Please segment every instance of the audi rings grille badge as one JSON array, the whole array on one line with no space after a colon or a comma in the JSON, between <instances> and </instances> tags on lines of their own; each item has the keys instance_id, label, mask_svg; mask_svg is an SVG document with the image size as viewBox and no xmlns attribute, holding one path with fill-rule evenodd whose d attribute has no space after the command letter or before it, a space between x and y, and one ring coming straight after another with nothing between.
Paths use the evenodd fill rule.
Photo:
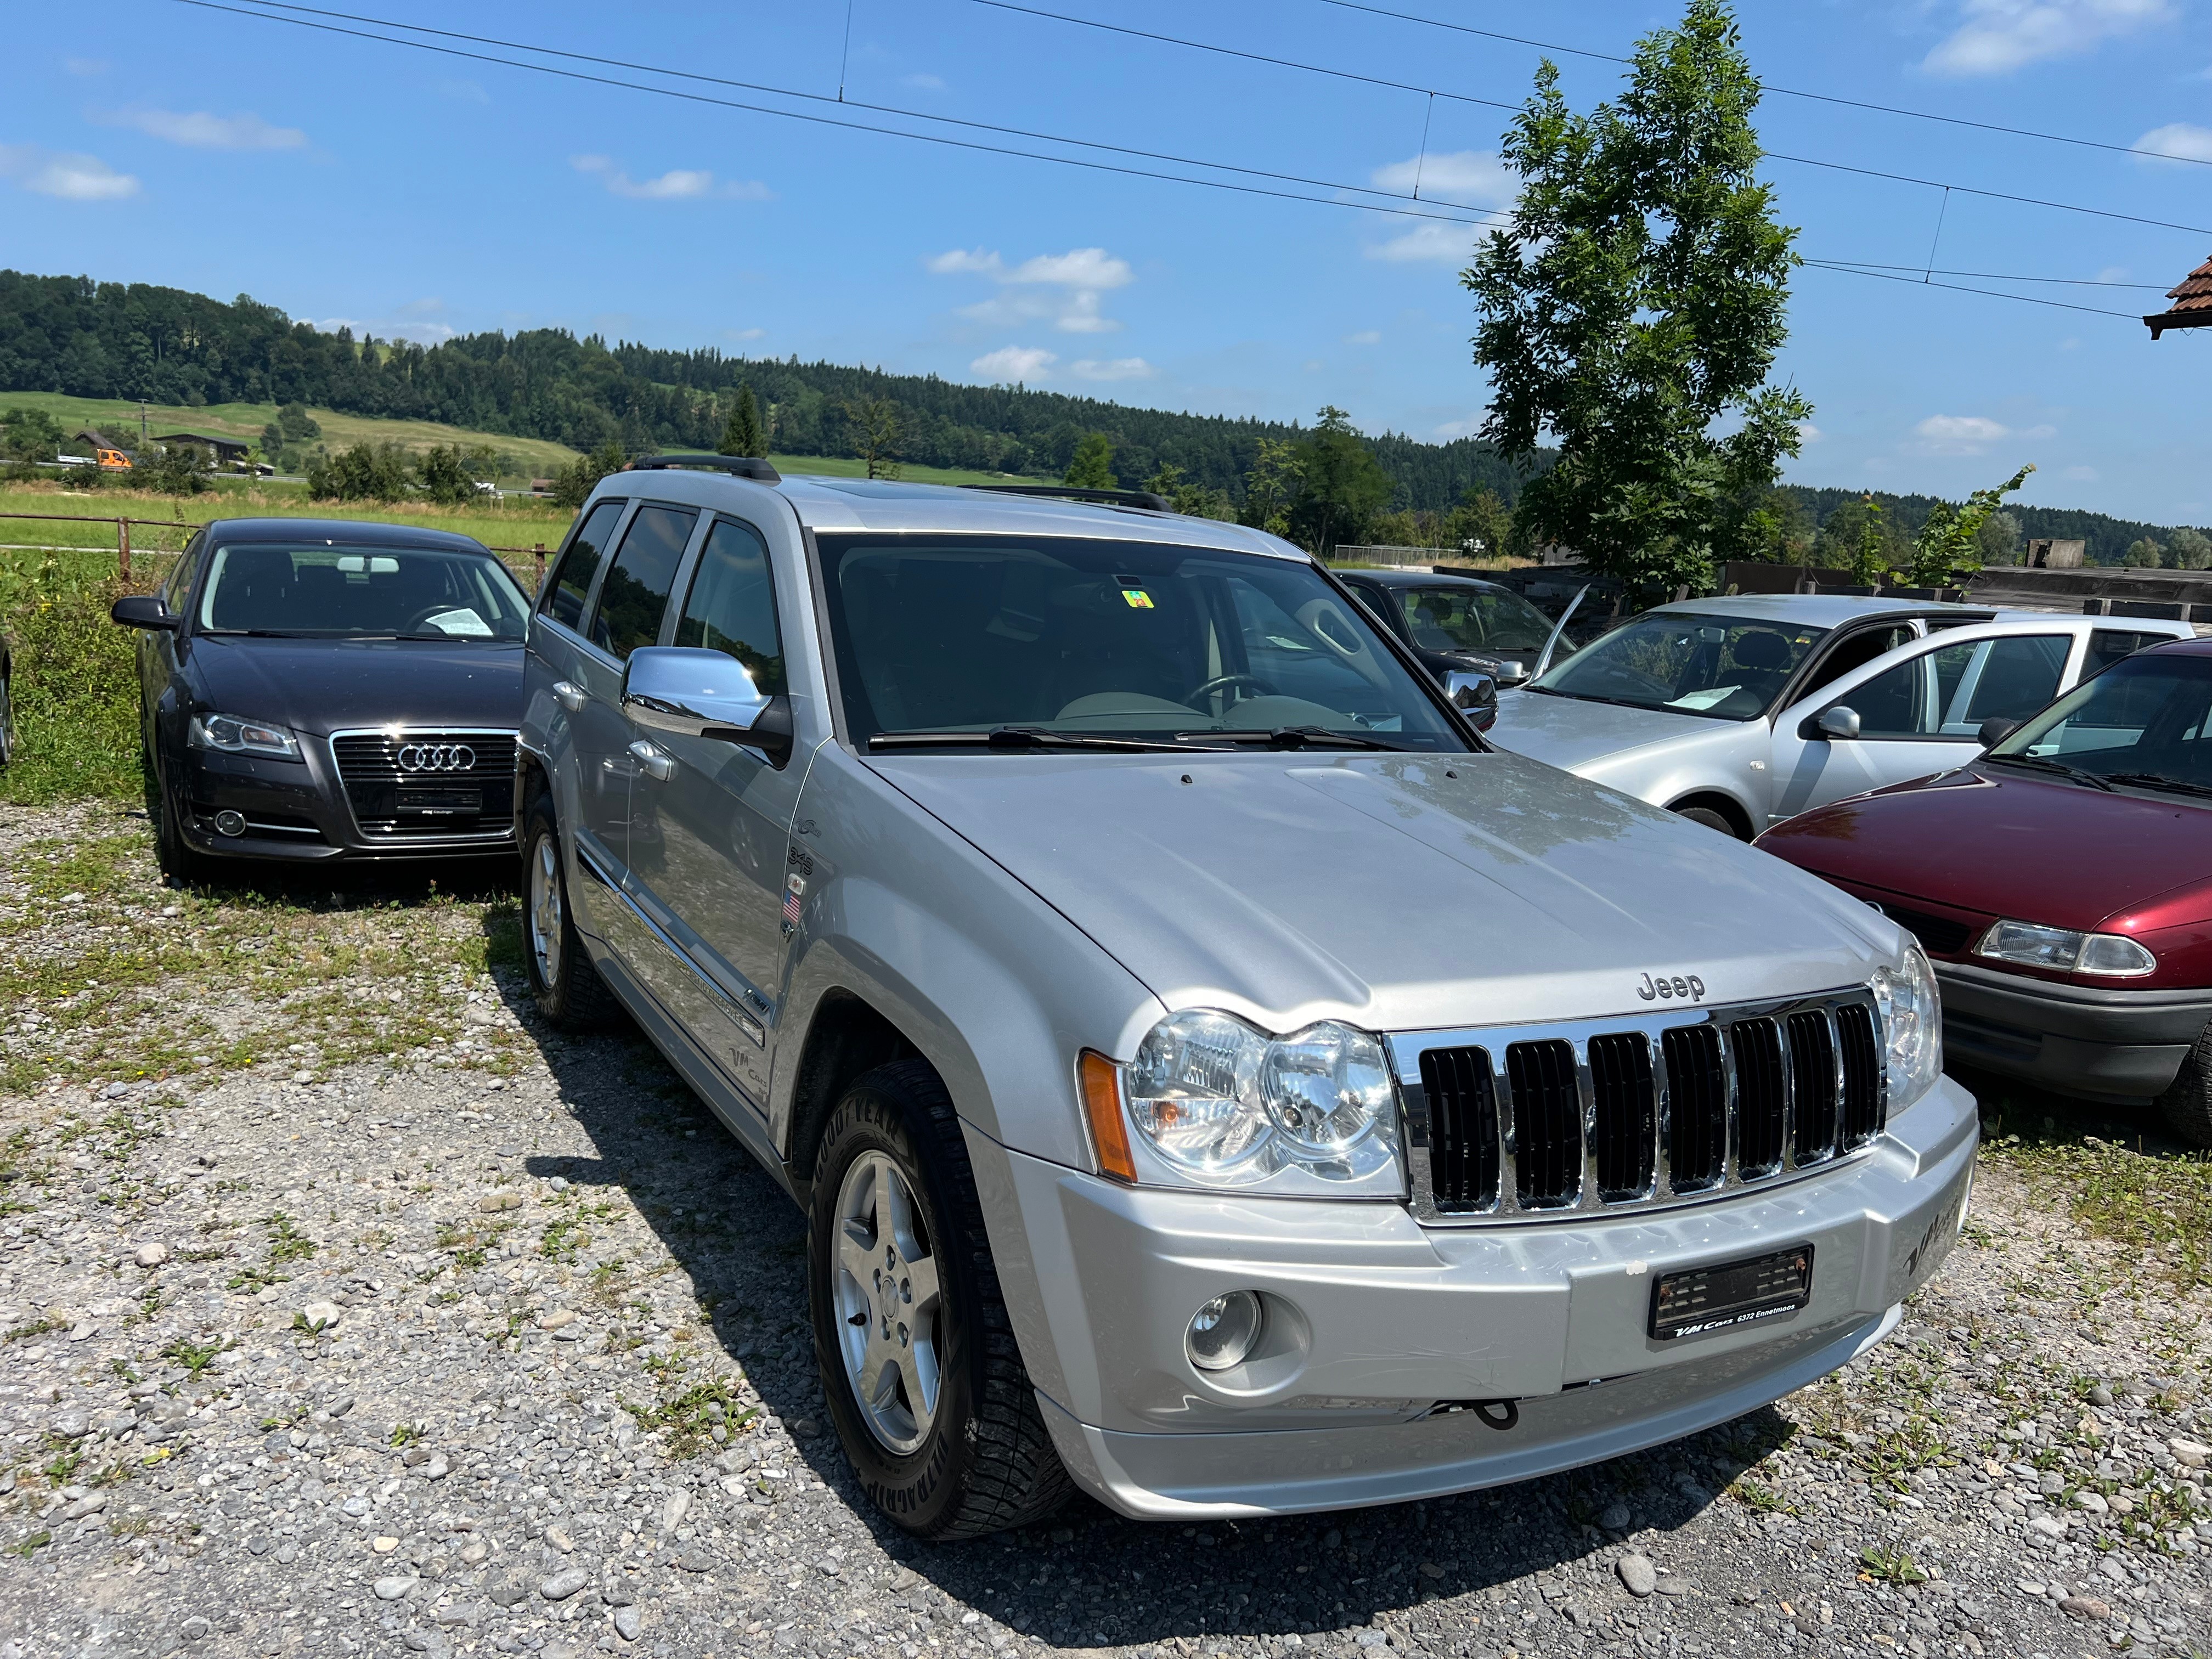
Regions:
<instances>
[{"instance_id":1,"label":"audi rings grille badge","mask_svg":"<svg viewBox=\"0 0 2212 1659\"><path fill-rule=\"evenodd\" d=\"M472 770L476 763L476 751L465 744L410 744L400 748L394 759L400 770L410 773L449 773Z\"/></svg>"}]
</instances>

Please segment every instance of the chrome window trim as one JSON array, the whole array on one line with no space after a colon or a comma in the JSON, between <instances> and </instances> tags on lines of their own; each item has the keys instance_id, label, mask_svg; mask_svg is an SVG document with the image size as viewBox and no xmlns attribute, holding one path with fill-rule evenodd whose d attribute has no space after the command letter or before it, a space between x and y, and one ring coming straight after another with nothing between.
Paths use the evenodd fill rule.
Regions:
<instances>
[{"instance_id":1,"label":"chrome window trim","mask_svg":"<svg viewBox=\"0 0 2212 1659\"><path fill-rule=\"evenodd\" d=\"M1572 1022L1386 1033L1382 1036L1405 1115L1404 1141L1411 1207L1422 1225L1440 1227L1534 1224L1605 1214L1633 1214L1711 1202L1749 1191L1767 1191L1867 1158L1885 1133L1890 1095L1887 1048L1879 1006L1868 986L1857 986L1808 995ZM1522 1208L1516 1195L1517 1157L1514 1103L1505 1054L1516 1042L1566 1040L1572 1047L1584 1139L1578 1194L1565 1204ZM1487 1056L1498 1133L1498 1179L1496 1200L1483 1210L1437 1210L1431 1175L1430 1106L1420 1072L1423 1054L1443 1049L1480 1049ZM1654 1087L1652 1177L1638 1196L1607 1201L1599 1196L1595 1139L1597 1104L1588 1053L1591 1038L1613 1034L1639 1034L1646 1042ZM1670 1154L1672 1096L1662 1038L1665 1030L1703 1025L1716 1030L1726 1092L1723 1173L1718 1185L1679 1191L1673 1186ZM1741 1171L1735 1055L1729 1029L1741 1020L1772 1019L1780 1043L1783 1098L1783 1139L1781 1164L1769 1174L1746 1176ZM1788 1018L1801 1012L1819 1012L1826 1021L1830 1042L1836 1133L1826 1153L1800 1163L1795 1127L1796 1081ZM1865 1007L1872 1023L1875 1051L1878 1128L1857 1146L1844 1148L1844 1056L1837 1012L1852 1004Z\"/></svg>"},{"instance_id":2,"label":"chrome window trim","mask_svg":"<svg viewBox=\"0 0 2212 1659\"><path fill-rule=\"evenodd\" d=\"M363 842L382 846L445 847L495 844L515 842L520 826L513 822L501 830L440 836L430 835L397 836L372 833L362 827L355 811L336 745L340 738L368 737L404 738L415 736L448 735L505 738L515 743L518 757L522 750L522 736L518 727L481 727L455 725L337 729L325 735L324 745L339 800L356 834ZM514 773L484 774L485 777L503 777L512 795Z\"/></svg>"}]
</instances>

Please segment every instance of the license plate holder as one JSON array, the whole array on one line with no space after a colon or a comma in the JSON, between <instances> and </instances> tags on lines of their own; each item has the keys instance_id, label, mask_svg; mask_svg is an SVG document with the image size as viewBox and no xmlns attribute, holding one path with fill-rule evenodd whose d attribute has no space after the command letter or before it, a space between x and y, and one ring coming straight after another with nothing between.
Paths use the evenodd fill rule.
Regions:
<instances>
[{"instance_id":1,"label":"license plate holder","mask_svg":"<svg viewBox=\"0 0 2212 1659\"><path fill-rule=\"evenodd\" d=\"M1653 1285L1648 1333L1654 1340L1667 1341L1732 1328L1796 1311L1808 1303L1814 1248L1808 1243L1759 1255L1661 1275Z\"/></svg>"},{"instance_id":2,"label":"license plate holder","mask_svg":"<svg viewBox=\"0 0 2212 1659\"><path fill-rule=\"evenodd\" d=\"M428 813L477 815L483 811L483 791L479 788L435 788L401 787L398 791L397 809L402 811Z\"/></svg>"}]
</instances>

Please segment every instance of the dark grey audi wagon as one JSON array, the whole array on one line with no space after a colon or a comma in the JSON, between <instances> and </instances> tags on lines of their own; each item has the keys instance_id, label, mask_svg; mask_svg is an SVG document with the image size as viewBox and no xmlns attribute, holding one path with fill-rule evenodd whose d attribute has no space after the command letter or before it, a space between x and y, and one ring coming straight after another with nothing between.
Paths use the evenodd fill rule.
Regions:
<instances>
[{"instance_id":1,"label":"dark grey audi wagon","mask_svg":"<svg viewBox=\"0 0 2212 1659\"><path fill-rule=\"evenodd\" d=\"M143 736L161 868L181 879L205 878L226 859L302 861L514 854L512 785L529 601L498 558L472 538L418 527L337 520L254 519L212 521L196 535L159 592L117 600L112 620L138 629Z\"/></svg>"}]
</instances>

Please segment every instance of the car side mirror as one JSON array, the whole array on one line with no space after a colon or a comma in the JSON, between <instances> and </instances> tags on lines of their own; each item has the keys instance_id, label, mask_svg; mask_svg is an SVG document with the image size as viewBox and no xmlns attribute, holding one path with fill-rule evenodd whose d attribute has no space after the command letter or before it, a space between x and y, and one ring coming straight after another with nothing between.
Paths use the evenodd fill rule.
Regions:
<instances>
[{"instance_id":1,"label":"car side mirror","mask_svg":"<svg viewBox=\"0 0 2212 1659\"><path fill-rule=\"evenodd\" d=\"M1454 670L1447 672L1443 679L1447 696L1455 707L1468 712L1496 704L1496 679L1488 673L1477 671Z\"/></svg>"},{"instance_id":2,"label":"car side mirror","mask_svg":"<svg viewBox=\"0 0 2212 1659\"><path fill-rule=\"evenodd\" d=\"M695 647L641 647L631 653L624 674L620 701L624 714L641 727L672 735L757 745L754 732L775 700L757 690L749 672L737 659L720 651Z\"/></svg>"},{"instance_id":3,"label":"car side mirror","mask_svg":"<svg viewBox=\"0 0 2212 1659\"><path fill-rule=\"evenodd\" d=\"M1978 732L1978 742L1985 750L1993 746L2020 728L2021 721L2003 716L1991 716L1980 724Z\"/></svg>"},{"instance_id":4,"label":"car side mirror","mask_svg":"<svg viewBox=\"0 0 2212 1659\"><path fill-rule=\"evenodd\" d=\"M1833 739L1854 740L1860 738L1862 730L1861 718L1857 712L1844 705L1834 705L1822 711L1815 722L1818 731L1826 737Z\"/></svg>"},{"instance_id":5,"label":"car side mirror","mask_svg":"<svg viewBox=\"0 0 2212 1659\"><path fill-rule=\"evenodd\" d=\"M174 632L179 628L182 619L170 611L160 598L155 595L127 595L116 600L111 608L111 620L124 626L150 630Z\"/></svg>"}]
</instances>

